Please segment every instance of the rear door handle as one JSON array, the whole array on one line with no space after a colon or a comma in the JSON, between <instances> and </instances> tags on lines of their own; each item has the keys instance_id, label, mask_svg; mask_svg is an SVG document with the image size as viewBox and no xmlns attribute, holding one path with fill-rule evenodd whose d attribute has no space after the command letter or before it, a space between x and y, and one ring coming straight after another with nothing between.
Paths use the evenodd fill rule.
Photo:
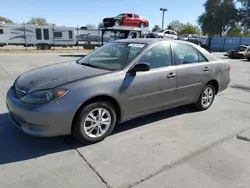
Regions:
<instances>
[{"instance_id":1,"label":"rear door handle","mask_svg":"<svg viewBox=\"0 0 250 188\"><path fill-rule=\"evenodd\" d=\"M172 72L168 74L167 78L171 79L175 78L176 75Z\"/></svg>"},{"instance_id":2,"label":"rear door handle","mask_svg":"<svg viewBox=\"0 0 250 188\"><path fill-rule=\"evenodd\" d=\"M210 68L206 67L202 70L205 72L209 71L209 69Z\"/></svg>"}]
</instances>

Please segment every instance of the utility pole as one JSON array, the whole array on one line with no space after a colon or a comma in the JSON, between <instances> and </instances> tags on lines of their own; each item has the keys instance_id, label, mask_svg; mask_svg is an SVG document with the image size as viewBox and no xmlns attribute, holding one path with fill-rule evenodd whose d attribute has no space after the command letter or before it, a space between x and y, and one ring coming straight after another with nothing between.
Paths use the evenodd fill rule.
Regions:
<instances>
[{"instance_id":1,"label":"utility pole","mask_svg":"<svg viewBox=\"0 0 250 188\"><path fill-rule=\"evenodd\" d=\"M79 50L79 28L77 24L77 34L76 38L77 44L77 50Z\"/></svg>"},{"instance_id":2,"label":"utility pole","mask_svg":"<svg viewBox=\"0 0 250 188\"><path fill-rule=\"evenodd\" d=\"M160 8L160 11L162 11L162 30L164 27L164 17L165 11L168 11L168 9L164 8Z\"/></svg>"},{"instance_id":3,"label":"utility pole","mask_svg":"<svg viewBox=\"0 0 250 188\"><path fill-rule=\"evenodd\" d=\"M23 26L24 34L25 46L26 52L27 50L27 43L26 32L25 23L23 21Z\"/></svg>"}]
</instances>

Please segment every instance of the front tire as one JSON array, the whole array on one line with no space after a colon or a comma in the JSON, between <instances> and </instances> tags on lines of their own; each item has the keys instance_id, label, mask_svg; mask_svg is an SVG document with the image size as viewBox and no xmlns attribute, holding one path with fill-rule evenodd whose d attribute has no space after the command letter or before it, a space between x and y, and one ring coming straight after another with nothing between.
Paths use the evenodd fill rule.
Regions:
<instances>
[{"instance_id":1,"label":"front tire","mask_svg":"<svg viewBox=\"0 0 250 188\"><path fill-rule=\"evenodd\" d=\"M104 101L100 101L98 102L92 103L84 107L81 111L76 120L76 122L73 128L73 134L77 139L83 143L91 144L99 142L103 140L108 136L109 136L113 129L114 129L116 122L116 114L114 108L110 103Z\"/></svg>"},{"instance_id":2,"label":"front tire","mask_svg":"<svg viewBox=\"0 0 250 188\"><path fill-rule=\"evenodd\" d=\"M114 25L115 26L121 26L121 21L119 20L115 20Z\"/></svg>"},{"instance_id":3,"label":"front tire","mask_svg":"<svg viewBox=\"0 0 250 188\"><path fill-rule=\"evenodd\" d=\"M204 111L202 110L207 110L212 104L214 100L215 96L215 87L213 85L209 84L205 86L202 91L197 102L196 103L196 108L199 110Z\"/></svg>"}]
</instances>

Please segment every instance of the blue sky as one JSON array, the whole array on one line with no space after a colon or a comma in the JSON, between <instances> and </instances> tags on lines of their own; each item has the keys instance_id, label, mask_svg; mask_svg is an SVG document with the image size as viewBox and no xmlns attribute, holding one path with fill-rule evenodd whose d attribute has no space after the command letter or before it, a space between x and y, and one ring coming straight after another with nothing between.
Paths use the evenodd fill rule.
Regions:
<instances>
[{"instance_id":1,"label":"blue sky","mask_svg":"<svg viewBox=\"0 0 250 188\"><path fill-rule=\"evenodd\" d=\"M94 24L96 25L101 22L104 17L116 16L120 13L127 12L137 13L148 19L151 27L156 24L161 25L161 20L162 14L158 9L162 7L168 9L165 15L165 26L172 20L179 20L182 22L189 22L195 24L198 16L204 11L203 5L206 0L189 0L188 2L185 0L122 0L91 0L93 1L85 0L15 0L2 0L1 5L1 10L0 15L11 19L15 22L19 23L26 22L32 17L45 17L49 23L56 23L56 25L77 26L83 26L87 24Z\"/></svg>"}]
</instances>

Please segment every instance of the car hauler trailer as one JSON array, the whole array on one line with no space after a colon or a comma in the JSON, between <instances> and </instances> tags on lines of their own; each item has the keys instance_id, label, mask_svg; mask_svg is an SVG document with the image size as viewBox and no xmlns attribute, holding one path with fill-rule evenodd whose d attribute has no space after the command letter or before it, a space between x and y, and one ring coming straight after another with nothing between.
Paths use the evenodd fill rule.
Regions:
<instances>
[{"instance_id":1,"label":"car hauler trailer","mask_svg":"<svg viewBox=\"0 0 250 188\"><path fill-rule=\"evenodd\" d=\"M132 27L122 26L113 26L115 27L111 27L103 28L101 30L101 45L105 44L104 43L104 34L105 36L106 32L110 32L114 34L114 36L113 40L121 39L132 38L145 38L148 32L147 28Z\"/></svg>"},{"instance_id":2,"label":"car hauler trailer","mask_svg":"<svg viewBox=\"0 0 250 188\"><path fill-rule=\"evenodd\" d=\"M71 47L75 45L76 44L74 32L74 27L56 26L52 24L46 25L17 24L0 24L0 46L11 45L21 45L29 47L30 46L35 46L40 50L46 49L47 50L54 46L65 47Z\"/></svg>"},{"instance_id":3,"label":"car hauler trailer","mask_svg":"<svg viewBox=\"0 0 250 188\"><path fill-rule=\"evenodd\" d=\"M100 29L96 29L80 28L75 28L75 32L76 44L77 45L81 46L85 44L94 45L100 45L101 41L101 31ZM108 42L112 36L111 34L110 36L110 32L107 32L104 37L104 42Z\"/></svg>"}]
</instances>

